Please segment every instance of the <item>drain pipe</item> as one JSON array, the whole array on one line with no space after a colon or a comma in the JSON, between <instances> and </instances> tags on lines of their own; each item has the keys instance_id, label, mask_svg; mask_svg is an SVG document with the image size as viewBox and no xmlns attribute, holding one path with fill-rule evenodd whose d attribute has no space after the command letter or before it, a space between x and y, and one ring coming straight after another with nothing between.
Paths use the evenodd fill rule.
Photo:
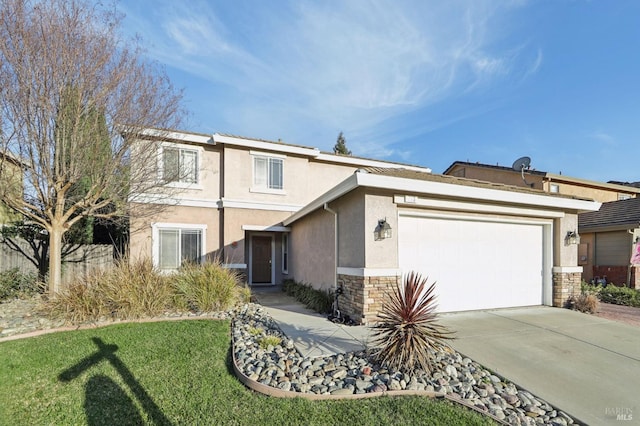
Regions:
<instances>
[{"instance_id":1,"label":"drain pipe","mask_svg":"<svg viewBox=\"0 0 640 426\"><path fill-rule=\"evenodd\" d=\"M324 210L334 215L334 261L335 259L334 266L334 289L337 290L338 286L338 274L337 270L338 264L338 213L330 208L329 207L328 203L324 202Z\"/></svg>"}]
</instances>

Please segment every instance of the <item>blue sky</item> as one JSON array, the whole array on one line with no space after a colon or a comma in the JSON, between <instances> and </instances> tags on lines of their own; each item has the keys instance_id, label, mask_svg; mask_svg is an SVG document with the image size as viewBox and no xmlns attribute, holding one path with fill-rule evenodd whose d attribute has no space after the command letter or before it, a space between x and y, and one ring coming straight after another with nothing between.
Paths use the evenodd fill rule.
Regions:
<instances>
[{"instance_id":1,"label":"blue sky","mask_svg":"<svg viewBox=\"0 0 640 426\"><path fill-rule=\"evenodd\" d=\"M510 166L516 158L527 155L535 169L593 180L640 181L640 70L640 2L636 0L587 1L379 0L271 1L253 0L215 1L193 0L121 0L125 34L140 34L150 59L162 64L175 86L184 89L185 105L190 113L183 130L207 133L226 133L306 145L330 152L341 130L355 155L423 165L440 174L455 160Z\"/></svg>"}]
</instances>

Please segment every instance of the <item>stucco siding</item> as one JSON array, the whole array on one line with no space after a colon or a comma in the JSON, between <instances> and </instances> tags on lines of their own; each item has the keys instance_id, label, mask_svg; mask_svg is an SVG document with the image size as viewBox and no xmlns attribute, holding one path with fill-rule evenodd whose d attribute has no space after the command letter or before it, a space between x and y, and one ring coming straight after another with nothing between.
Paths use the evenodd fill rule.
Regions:
<instances>
[{"instance_id":1,"label":"stucco siding","mask_svg":"<svg viewBox=\"0 0 640 426\"><path fill-rule=\"evenodd\" d=\"M334 215L324 210L318 210L295 223L290 236L290 261L289 276L297 281L309 284L316 288L328 289L333 288L335 277Z\"/></svg>"},{"instance_id":2,"label":"stucco siding","mask_svg":"<svg viewBox=\"0 0 640 426\"><path fill-rule=\"evenodd\" d=\"M265 151L226 147L224 157L225 173L224 192L224 198L231 200L250 200L255 202L303 206L313 199L319 196L339 183L355 171L356 167L326 163L309 160L309 158L290 154L272 153ZM253 164L254 158L252 154L268 156L272 155L283 160L283 191L262 191L253 186Z\"/></svg>"},{"instance_id":3,"label":"stucco siding","mask_svg":"<svg viewBox=\"0 0 640 426\"><path fill-rule=\"evenodd\" d=\"M205 244L205 255L210 258L215 258L219 252L220 247L219 242L219 223L217 210L195 207L171 206L165 206L155 214L153 218L142 218L132 219L130 229L130 238L129 253L132 261L144 258L150 258L152 254L152 224L161 223L187 225L191 224L196 225L206 225L204 244Z\"/></svg>"},{"instance_id":4,"label":"stucco siding","mask_svg":"<svg viewBox=\"0 0 640 426\"><path fill-rule=\"evenodd\" d=\"M633 197L633 194L620 192L612 189L602 189L589 187L570 183L566 183L555 181L545 182L545 191L550 193L550 185L557 185L559 194L596 200L600 202L604 202L617 201L619 196L619 195L626 194Z\"/></svg>"},{"instance_id":5,"label":"stucco siding","mask_svg":"<svg viewBox=\"0 0 640 426\"><path fill-rule=\"evenodd\" d=\"M366 195L365 235L366 256L365 263L365 267L370 268L398 268L398 240L397 236L398 228L398 214L397 205L393 203L393 196L390 194L373 193ZM373 232L381 219L385 219L392 229L392 238L376 241Z\"/></svg>"},{"instance_id":6,"label":"stucco siding","mask_svg":"<svg viewBox=\"0 0 640 426\"><path fill-rule=\"evenodd\" d=\"M564 217L559 219L556 219L554 225L554 238L557 242L555 245L556 249L554 252L554 264L557 266L574 266L578 264L578 246L574 244L567 244L566 237L568 232L578 232L578 214L566 213Z\"/></svg>"},{"instance_id":7,"label":"stucco siding","mask_svg":"<svg viewBox=\"0 0 640 426\"><path fill-rule=\"evenodd\" d=\"M344 196L340 199L330 204L331 208L338 212L338 231L339 235L338 250L338 267L352 267L361 268L365 266L365 240L366 224L364 219L365 215L365 193L364 189L356 189L356 190Z\"/></svg>"}]
</instances>

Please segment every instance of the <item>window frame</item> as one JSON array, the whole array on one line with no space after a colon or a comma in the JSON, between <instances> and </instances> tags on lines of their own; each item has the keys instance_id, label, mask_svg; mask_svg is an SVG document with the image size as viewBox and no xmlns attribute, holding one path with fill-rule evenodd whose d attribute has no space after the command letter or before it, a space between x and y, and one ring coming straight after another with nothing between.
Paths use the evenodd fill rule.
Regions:
<instances>
[{"instance_id":1,"label":"window frame","mask_svg":"<svg viewBox=\"0 0 640 426\"><path fill-rule=\"evenodd\" d=\"M250 192L274 194L278 194L282 195L286 194L285 189L285 182L284 173L286 156L282 155L260 152L250 151L252 166L252 172ZM280 185L274 185L272 180L273 174L273 164L279 163ZM265 170L259 172L265 176L258 176L258 160L265 160Z\"/></svg>"},{"instance_id":2,"label":"window frame","mask_svg":"<svg viewBox=\"0 0 640 426\"><path fill-rule=\"evenodd\" d=\"M161 143L158 155L158 178L165 186L179 188L202 189L201 178L201 166L203 149L201 147L187 146L170 143ZM191 153L195 155L195 158L193 162L193 173L189 173L189 175L193 174L194 181L186 180L182 176L180 179L169 181L165 178L165 152L169 150L175 150L178 154L178 168L184 167L185 161L183 155L186 153Z\"/></svg>"},{"instance_id":3,"label":"window frame","mask_svg":"<svg viewBox=\"0 0 640 426\"><path fill-rule=\"evenodd\" d=\"M170 273L178 269L162 268L160 267L160 258L161 250L160 245L161 231L169 231L171 230L178 231L178 238L180 242L178 257L178 268L182 265L182 258L181 254L182 246L182 233L186 231L198 231L200 234L200 252L197 260L202 264L206 251L206 235L207 225L203 224L164 223L152 223L152 258L154 266L164 273Z\"/></svg>"}]
</instances>

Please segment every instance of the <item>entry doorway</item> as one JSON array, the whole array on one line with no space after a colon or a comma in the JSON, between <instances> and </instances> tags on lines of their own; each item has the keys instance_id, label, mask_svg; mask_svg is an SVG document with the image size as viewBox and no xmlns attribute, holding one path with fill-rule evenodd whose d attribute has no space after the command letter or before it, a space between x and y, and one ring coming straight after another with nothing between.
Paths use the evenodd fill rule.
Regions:
<instances>
[{"instance_id":1,"label":"entry doorway","mask_svg":"<svg viewBox=\"0 0 640 426\"><path fill-rule=\"evenodd\" d=\"M273 235L259 235L252 235L250 241L250 268L249 272L251 285L274 285L274 280L273 260L274 254L274 242Z\"/></svg>"}]
</instances>

